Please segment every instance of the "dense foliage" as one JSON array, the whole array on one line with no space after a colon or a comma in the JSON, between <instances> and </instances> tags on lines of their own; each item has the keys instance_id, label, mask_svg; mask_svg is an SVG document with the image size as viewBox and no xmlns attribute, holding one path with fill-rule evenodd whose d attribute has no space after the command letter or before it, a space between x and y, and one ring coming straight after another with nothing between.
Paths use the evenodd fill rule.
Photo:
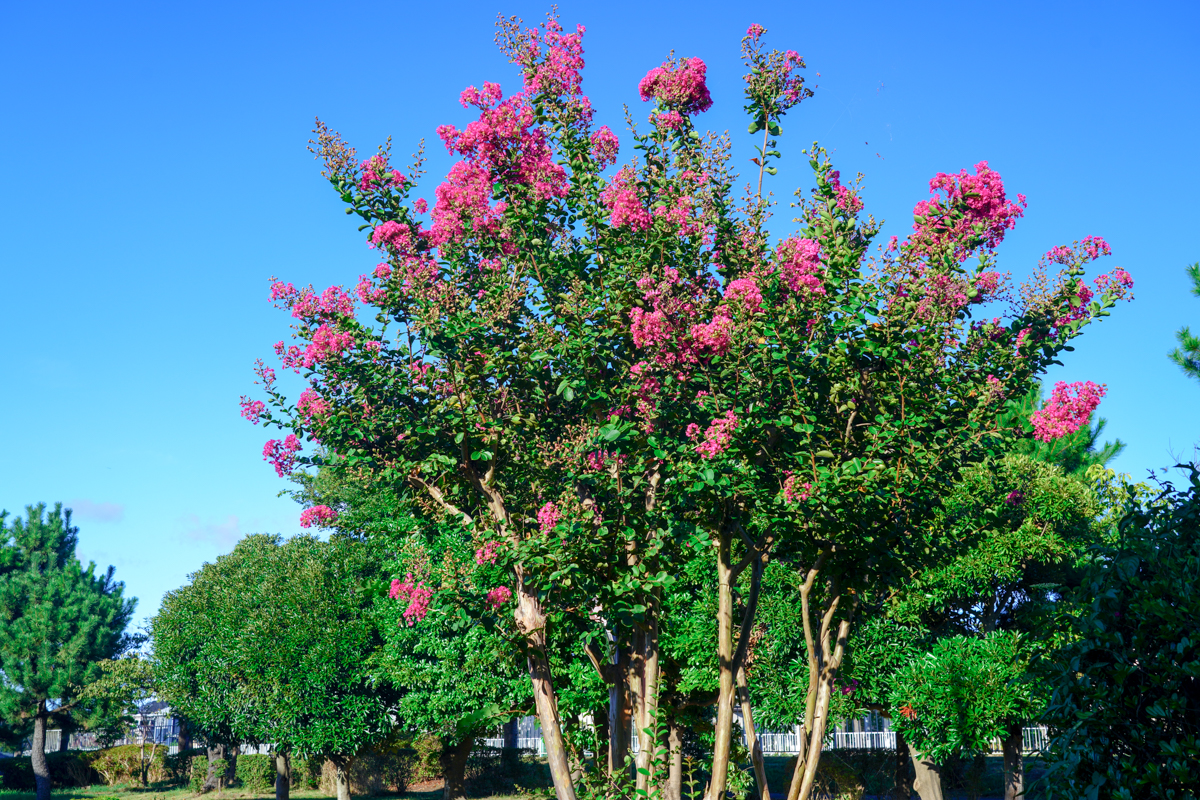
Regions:
<instances>
[{"instance_id":1,"label":"dense foliage","mask_svg":"<svg viewBox=\"0 0 1200 800\"><path fill-rule=\"evenodd\" d=\"M1051 676L1056 686L1045 718L1056 731L1046 789L1056 798L1196 798L1195 766L1200 762L1200 646L1196 622L1200 617L1200 476L1192 467L1188 484L1181 489L1168 485L1155 502L1135 505L1121 523L1118 540L1093 549L1093 561L1077 595L1081 613L1071 618L1075 639L1055 656Z\"/></svg>"}]
</instances>

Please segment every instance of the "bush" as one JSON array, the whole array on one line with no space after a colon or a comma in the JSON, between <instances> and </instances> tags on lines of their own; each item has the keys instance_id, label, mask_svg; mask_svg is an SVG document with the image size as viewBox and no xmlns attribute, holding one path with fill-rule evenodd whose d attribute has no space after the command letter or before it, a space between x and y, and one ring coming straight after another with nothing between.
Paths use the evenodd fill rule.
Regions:
<instances>
[{"instance_id":1,"label":"bush","mask_svg":"<svg viewBox=\"0 0 1200 800\"><path fill-rule=\"evenodd\" d=\"M90 756L91 765L104 784L111 785L118 783L127 784L140 784L142 780L142 745L131 744L114 747L92 752ZM148 745L144 750L148 762L147 771L147 784L166 782L169 778L169 772L166 766L167 748L163 746L153 747Z\"/></svg>"},{"instance_id":2,"label":"bush","mask_svg":"<svg viewBox=\"0 0 1200 800\"><path fill-rule=\"evenodd\" d=\"M320 757L293 757L291 761L292 783L295 788L316 789L320 787L324 759Z\"/></svg>"},{"instance_id":3,"label":"bush","mask_svg":"<svg viewBox=\"0 0 1200 800\"><path fill-rule=\"evenodd\" d=\"M164 759L164 765L168 781L173 785L178 786L191 785L194 765L198 760L206 771L207 766L207 756L204 748L194 748L175 754L168 754ZM199 788L197 784L195 791Z\"/></svg>"},{"instance_id":4,"label":"bush","mask_svg":"<svg viewBox=\"0 0 1200 800\"><path fill-rule=\"evenodd\" d=\"M403 793L413 781L414 767L419 758L415 750L399 746L379 746L358 754L351 763L349 778L351 793L372 796L387 792ZM335 794L335 768L332 762L324 761L321 770L318 788L329 795Z\"/></svg>"},{"instance_id":5,"label":"bush","mask_svg":"<svg viewBox=\"0 0 1200 800\"><path fill-rule=\"evenodd\" d=\"M54 788L63 788L88 786L99 782L99 777L90 764L89 753L83 751L47 752L47 759ZM32 791L35 786L30 757L0 758L0 786L7 790L23 790Z\"/></svg>"},{"instance_id":6,"label":"bush","mask_svg":"<svg viewBox=\"0 0 1200 800\"><path fill-rule=\"evenodd\" d=\"M415 752L414 771L412 777L414 784L439 779L442 775L442 769L440 760L443 748L442 740L438 737L428 734L423 734L413 741L412 747Z\"/></svg>"},{"instance_id":7,"label":"bush","mask_svg":"<svg viewBox=\"0 0 1200 800\"><path fill-rule=\"evenodd\" d=\"M238 756L235 771L237 783L245 790L256 793L267 793L273 791L275 782L276 770L273 757L269 755L250 754Z\"/></svg>"},{"instance_id":8,"label":"bush","mask_svg":"<svg viewBox=\"0 0 1200 800\"><path fill-rule=\"evenodd\" d=\"M1200 616L1200 475L1193 466L1188 489L1180 492L1169 485L1159 498L1144 507L1133 507L1120 524L1117 544L1098 547L1079 593L1080 610L1073 620L1074 640L1055 655L1048 672L1055 689L1044 719L1055 733L1047 753L1047 795L1056 798L1195 798L1195 765L1200 762L1200 638L1196 634L1196 621Z\"/></svg>"}]
</instances>

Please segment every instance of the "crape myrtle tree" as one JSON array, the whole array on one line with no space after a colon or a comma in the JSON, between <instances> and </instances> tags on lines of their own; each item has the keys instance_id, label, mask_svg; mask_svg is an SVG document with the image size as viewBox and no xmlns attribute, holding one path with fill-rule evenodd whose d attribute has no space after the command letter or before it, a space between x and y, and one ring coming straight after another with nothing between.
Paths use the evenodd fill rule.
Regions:
<instances>
[{"instance_id":1,"label":"crape myrtle tree","mask_svg":"<svg viewBox=\"0 0 1200 800\"><path fill-rule=\"evenodd\" d=\"M190 584L168 594L151 627L163 696L213 742L272 744L277 754L276 796L282 800L288 796L289 755L327 757L335 766L338 800L349 797L349 769L356 754L391 734L397 693L371 672L371 660L383 644L372 613L375 598L385 590L377 561L355 543L325 542L306 535L283 540L277 535L246 536L231 552L193 574Z\"/></svg>"},{"instance_id":2,"label":"crape myrtle tree","mask_svg":"<svg viewBox=\"0 0 1200 800\"><path fill-rule=\"evenodd\" d=\"M811 794L832 692L861 590L899 581L927 551L923 525L962 465L981 459L1021 432L1000 425L1000 414L1092 319L1106 314L1132 283L1121 269L1086 285L1083 266L1109 249L1097 237L1049 252L1036 279L1014 295L991 253L1023 212L985 161L973 173L935 176L908 238L870 250L879 227L818 146L809 153L816 187L800 200L800 230L774 242L766 228L771 204L761 194L785 111L807 97L796 53L762 50L762 26L753 25L743 40L751 131L763 134L754 187L737 203L726 138L698 132L693 119L711 105L702 60L672 59L645 75L638 94L654 106L646 129L628 122L635 157L614 173L619 139L606 127L592 128L592 107L581 91L582 27L567 35L553 18L537 31L502 19L498 40L523 73L523 90L505 97L497 84L464 90L460 100L480 115L463 129L443 125L438 135L460 160L437 190L434 208L409 197L419 174L392 169L388 147L362 162L337 135L320 126L316 148L329 178L384 260L350 292L336 285L322 291L275 281L271 297L292 311L296 343L275 345L284 367L302 373L309 386L290 402L265 364L257 369L269 402L243 399L243 415L288 430L263 451L281 475L321 459L303 454L304 437L409 495L427 520L456 520L509 571L514 613L558 798L576 797L548 652L551 609L588 608L598 630L628 652L632 723L642 736L637 789L644 789L663 750L653 738L660 673L659 615L677 561L707 552L716 596L717 714L709 798L725 795L737 677L748 649L763 567L778 543L799 576L810 682L803 721L808 741L789 790L791 800ZM1076 428L1092 396L1069 386L1056 399L1062 432ZM1012 296L1011 309L975 321L975 308ZM737 621L734 586L750 579Z\"/></svg>"},{"instance_id":3,"label":"crape myrtle tree","mask_svg":"<svg viewBox=\"0 0 1200 800\"><path fill-rule=\"evenodd\" d=\"M6 512L0 512L0 706L0 715L12 725L32 725L31 757L37 800L50 800L51 778L45 754L46 733L51 716L63 716L90 703L81 691L101 675L101 662L121 655L133 642L125 632L137 599L124 597L124 583L113 580L113 567L97 575L94 562L84 568L75 555L79 529L71 525L71 512L58 504L47 515L45 504L27 507L25 519L6 520Z\"/></svg>"}]
</instances>

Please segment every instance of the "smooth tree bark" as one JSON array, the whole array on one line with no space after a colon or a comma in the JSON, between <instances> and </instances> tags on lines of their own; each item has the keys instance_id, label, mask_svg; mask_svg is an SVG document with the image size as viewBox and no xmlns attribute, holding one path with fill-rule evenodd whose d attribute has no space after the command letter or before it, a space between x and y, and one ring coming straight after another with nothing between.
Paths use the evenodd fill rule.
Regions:
<instances>
[{"instance_id":1,"label":"smooth tree bark","mask_svg":"<svg viewBox=\"0 0 1200 800\"><path fill-rule=\"evenodd\" d=\"M705 800L724 800L726 793L733 720L734 686L735 682L733 668L734 655L732 630L733 622L733 605L731 549L732 529L727 523L719 529L717 539L717 575L718 581L717 644L719 675L717 712L714 733L714 749L709 787Z\"/></svg>"},{"instance_id":2,"label":"smooth tree bark","mask_svg":"<svg viewBox=\"0 0 1200 800\"><path fill-rule=\"evenodd\" d=\"M290 759L288 753L284 752L277 752L273 754L276 771L275 786L275 794L276 800L289 800L290 795L291 777Z\"/></svg>"},{"instance_id":3,"label":"smooth tree bark","mask_svg":"<svg viewBox=\"0 0 1200 800\"><path fill-rule=\"evenodd\" d=\"M31 748L31 761L35 780L36 800L50 800L51 792L51 777L45 751L48 718L45 699L39 702L35 716Z\"/></svg>"},{"instance_id":4,"label":"smooth tree bark","mask_svg":"<svg viewBox=\"0 0 1200 800\"><path fill-rule=\"evenodd\" d=\"M922 800L943 800L943 796L940 767L922 754L912 749L911 758L915 773L914 789Z\"/></svg>"},{"instance_id":5,"label":"smooth tree bark","mask_svg":"<svg viewBox=\"0 0 1200 800\"><path fill-rule=\"evenodd\" d=\"M682 746L683 742L681 726L673 720L669 723L667 744L669 755L668 779L665 788L665 800L681 800L682 794L682 779L683 761Z\"/></svg>"},{"instance_id":6,"label":"smooth tree bark","mask_svg":"<svg viewBox=\"0 0 1200 800\"><path fill-rule=\"evenodd\" d=\"M1023 744L1023 723L1019 721L1010 724L1002 741L1002 746L1004 766L1004 800L1018 800L1024 793Z\"/></svg>"},{"instance_id":7,"label":"smooth tree bark","mask_svg":"<svg viewBox=\"0 0 1200 800\"><path fill-rule=\"evenodd\" d=\"M756 779L759 800L771 800L761 743L757 735L754 723L750 696L744 665L737 672L737 692L742 712L742 719L746 742L750 755Z\"/></svg>"},{"instance_id":8,"label":"smooth tree bark","mask_svg":"<svg viewBox=\"0 0 1200 800\"><path fill-rule=\"evenodd\" d=\"M350 800L351 796L350 789L350 771L353 761L351 756L340 755L328 757L335 768L334 773L336 800Z\"/></svg>"},{"instance_id":9,"label":"smooth tree bark","mask_svg":"<svg viewBox=\"0 0 1200 800\"><path fill-rule=\"evenodd\" d=\"M467 764L474 745L474 738L470 736L455 744L444 744L441 754L439 758L444 780L443 800L459 800L466 796L465 787L465 776Z\"/></svg>"}]
</instances>

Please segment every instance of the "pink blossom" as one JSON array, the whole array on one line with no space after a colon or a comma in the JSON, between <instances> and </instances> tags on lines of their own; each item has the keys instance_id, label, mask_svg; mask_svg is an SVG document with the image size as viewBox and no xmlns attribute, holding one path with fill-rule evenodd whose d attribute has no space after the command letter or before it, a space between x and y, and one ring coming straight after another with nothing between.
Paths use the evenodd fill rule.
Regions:
<instances>
[{"instance_id":1,"label":"pink blossom","mask_svg":"<svg viewBox=\"0 0 1200 800\"><path fill-rule=\"evenodd\" d=\"M408 181L397 171L390 168L386 155L382 154L377 154L364 161L360 164L361 178L359 184L359 191L366 193L375 188L385 188L390 185L401 186Z\"/></svg>"},{"instance_id":2,"label":"pink blossom","mask_svg":"<svg viewBox=\"0 0 1200 800\"><path fill-rule=\"evenodd\" d=\"M481 548L476 549L475 558L477 565L492 564L496 561L498 556L497 551L499 547L499 543L495 541L486 541Z\"/></svg>"},{"instance_id":3,"label":"pink blossom","mask_svg":"<svg viewBox=\"0 0 1200 800\"><path fill-rule=\"evenodd\" d=\"M389 597L395 599L408 600L408 605L403 614L404 619L410 627L423 620L427 614L430 599L432 595L432 589L425 585L424 581L414 584L412 573L408 573L405 580L393 579L389 591Z\"/></svg>"},{"instance_id":4,"label":"pink blossom","mask_svg":"<svg viewBox=\"0 0 1200 800\"><path fill-rule=\"evenodd\" d=\"M241 416L257 425L260 419L265 414L265 404L261 401L252 401L246 397L240 398Z\"/></svg>"},{"instance_id":5,"label":"pink blossom","mask_svg":"<svg viewBox=\"0 0 1200 800\"><path fill-rule=\"evenodd\" d=\"M1002 277L999 272L991 271L985 271L978 274L975 279L974 287L978 292L975 302L981 302L998 292L1001 285Z\"/></svg>"},{"instance_id":6,"label":"pink blossom","mask_svg":"<svg viewBox=\"0 0 1200 800\"><path fill-rule=\"evenodd\" d=\"M968 304L967 287L966 282L952 275L926 273L922 297L918 302L915 312L917 316L923 319L946 319L954 316L960 309Z\"/></svg>"},{"instance_id":7,"label":"pink blossom","mask_svg":"<svg viewBox=\"0 0 1200 800\"><path fill-rule=\"evenodd\" d=\"M282 281L274 281L271 286L270 298L273 302L278 301L290 302L296 296L297 291L292 283L286 283Z\"/></svg>"},{"instance_id":8,"label":"pink blossom","mask_svg":"<svg viewBox=\"0 0 1200 800\"><path fill-rule=\"evenodd\" d=\"M498 610L512 598L512 591L506 586L501 585L490 590L487 594L486 599L488 604L494 611Z\"/></svg>"},{"instance_id":9,"label":"pink blossom","mask_svg":"<svg viewBox=\"0 0 1200 800\"><path fill-rule=\"evenodd\" d=\"M685 431L686 438L693 441L699 438L701 433L701 429L699 425L695 423L689 423Z\"/></svg>"},{"instance_id":10,"label":"pink blossom","mask_svg":"<svg viewBox=\"0 0 1200 800\"><path fill-rule=\"evenodd\" d=\"M319 505L304 510L300 517L300 526L303 528L309 528L315 524L321 527L326 527L338 518L338 513L327 505Z\"/></svg>"},{"instance_id":11,"label":"pink blossom","mask_svg":"<svg viewBox=\"0 0 1200 800\"><path fill-rule=\"evenodd\" d=\"M651 115L651 121L658 127L670 130L677 130L684 124L684 117L676 111L669 111Z\"/></svg>"},{"instance_id":12,"label":"pink blossom","mask_svg":"<svg viewBox=\"0 0 1200 800\"><path fill-rule=\"evenodd\" d=\"M295 434L290 434L281 442L277 440L270 440L264 445L263 454L263 459L272 463L279 477L284 477L292 472L295 466L296 458L295 454L302 449L299 440Z\"/></svg>"},{"instance_id":13,"label":"pink blossom","mask_svg":"<svg viewBox=\"0 0 1200 800\"><path fill-rule=\"evenodd\" d=\"M1060 327L1088 316L1090 312L1088 305L1091 301L1093 296L1092 292L1083 281L1077 281L1074 294L1070 299L1072 301L1066 312L1056 320L1055 325Z\"/></svg>"},{"instance_id":14,"label":"pink blossom","mask_svg":"<svg viewBox=\"0 0 1200 800\"><path fill-rule=\"evenodd\" d=\"M1074 432L1087 424L1091 414L1099 404L1106 391L1106 387L1090 381L1067 383L1061 381L1056 383L1050 398L1043 408L1033 413L1030 419L1034 429L1034 437L1040 441L1049 442Z\"/></svg>"},{"instance_id":15,"label":"pink blossom","mask_svg":"<svg viewBox=\"0 0 1200 800\"><path fill-rule=\"evenodd\" d=\"M276 379L276 373L272 368L265 366L261 359L257 359L255 363L254 373L258 377L261 384L270 391ZM281 341L278 345L282 345Z\"/></svg>"},{"instance_id":16,"label":"pink blossom","mask_svg":"<svg viewBox=\"0 0 1200 800\"><path fill-rule=\"evenodd\" d=\"M591 452L585 455L584 464L585 471L592 472L600 472L605 471L609 463L615 462L618 468L625 462L626 456L608 451L602 450Z\"/></svg>"},{"instance_id":17,"label":"pink blossom","mask_svg":"<svg viewBox=\"0 0 1200 800\"><path fill-rule=\"evenodd\" d=\"M575 34L562 34L563 28L555 19L544 23L545 31L539 38L537 30L530 31L532 35L526 43L525 60L529 64L524 77L524 93L531 98L541 94L557 97L566 96L580 100L587 100L581 96L581 71L584 66L582 39L586 29L583 25L577 25ZM539 44L538 38L546 46L543 52Z\"/></svg>"},{"instance_id":18,"label":"pink blossom","mask_svg":"<svg viewBox=\"0 0 1200 800\"><path fill-rule=\"evenodd\" d=\"M425 214L428 209L427 201L423 198L419 198L414 201L412 205L417 214Z\"/></svg>"},{"instance_id":19,"label":"pink blossom","mask_svg":"<svg viewBox=\"0 0 1200 800\"><path fill-rule=\"evenodd\" d=\"M639 83L639 95L643 101L654 99L667 108L691 115L708 110L712 102L706 83L706 65L700 58L681 59L678 63L669 61L649 72Z\"/></svg>"},{"instance_id":20,"label":"pink blossom","mask_svg":"<svg viewBox=\"0 0 1200 800\"><path fill-rule=\"evenodd\" d=\"M726 287L724 293L724 299L732 304L739 305L749 311L754 312L763 312L761 290L753 278L740 278L730 282Z\"/></svg>"},{"instance_id":21,"label":"pink blossom","mask_svg":"<svg viewBox=\"0 0 1200 800\"><path fill-rule=\"evenodd\" d=\"M310 389L306 389L302 391L297 403L297 409L301 415L305 418L306 422L311 424L315 418L319 418L325 415L330 410L330 404L314 391Z\"/></svg>"},{"instance_id":22,"label":"pink blossom","mask_svg":"<svg viewBox=\"0 0 1200 800\"><path fill-rule=\"evenodd\" d=\"M601 193L600 202L611 212L610 223L614 228L627 227L635 231L648 229L652 222L650 214L644 207L640 198L635 175L627 166L616 174Z\"/></svg>"},{"instance_id":23,"label":"pink blossom","mask_svg":"<svg viewBox=\"0 0 1200 800\"><path fill-rule=\"evenodd\" d=\"M616 163L619 150L619 139L608 126L601 126L590 138L592 149L592 156L600 169Z\"/></svg>"},{"instance_id":24,"label":"pink blossom","mask_svg":"<svg viewBox=\"0 0 1200 800\"><path fill-rule=\"evenodd\" d=\"M836 196L836 205L851 215L857 214L864 206L863 202L855 192L840 183L840 170L830 170L826 175L826 179Z\"/></svg>"},{"instance_id":25,"label":"pink blossom","mask_svg":"<svg viewBox=\"0 0 1200 800\"><path fill-rule=\"evenodd\" d=\"M728 410L724 416L714 419L705 433L704 440L694 448L704 459L711 459L726 451L732 443L732 432L738 428L739 421L733 410Z\"/></svg>"},{"instance_id":26,"label":"pink blossom","mask_svg":"<svg viewBox=\"0 0 1200 800\"><path fill-rule=\"evenodd\" d=\"M756 41L764 34L766 29L762 25L755 23L749 26L746 33L747 36Z\"/></svg>"},{"instance_id":27,"label":"pink blossom","mask_svg":"<svg viewBox=\"0 0 1200 800\"><path fill-rule=\"evenodd\" d=\"M819 243L811 239L787 238L776 249L776 256L780 277L793 293L806 297L813 295L824 295L826 292L821 279L823 271L820 255Z\"/></svg>"},{"instance_id":28,"label":"pink blossom","mask_svg":"<svg viewBox=\"0 0 1200 800\"><path fill-rule=\"evenodd\" d=\"M554 531L562 517L561 513L557 507L553 502L547 502L539 511L537 517L542 534L548 534Z\"/></svg>"},{"instance_id":29,"label":"pink blossom","mask_svg":"<svg viewBox=\"0 0 1200 800\"><path fill-rule=\"evenodd\" d=\"M930 182L930 192L934 199L920 201L914 208L914 234L909 239L918 253L927 253L948 244L961 261L977 248L994 249L1002 240L1007 230L1014 228L1018 218L1022 217L1027 204L1024 195L1018 194L1016 203L1008 201L1000 174L989 168L986 160L975 164L976 175L971 175L964 168L957 176L939 172ZM951 211L956 210L963 216L954 220Z\"/></svg>"},{"instance_id":30,"label":"pink blossom","mask_svg":"<svg viewBox=\"0 0 1200 800\"><path fill-rule=\"evenodd\" d=\"M1024 493L1019 490L1013 490L1005 497L1005 503L1011 506L1016 506L1021 505L1024 501Z\"/></svg>"},{"instance_id":31,"label":"pink blossom","mask_svg":"<svg viewBox=\"0 0 1200 800\"><path fill-rule=\"evenodd\" d=\"M728 317L718 314L709 323L693 325L689 332L698 350L703 354L722 355L728 352L732 342L733 321ZM721 311L725 309L717 309Z\"/></svg>"},{"instance_id":32,"label":"pink blossom","mask_svg":"<svg viewBox=\"0 0 1200 800\"><path fill-rule=\"evenodd\" d=\"M784 481L783 490L785 501L789 503L796 502L803 502L811 497L813 493L811 482L800 483L799 477L789 471Z\"/></svg>"}]
</instances>

